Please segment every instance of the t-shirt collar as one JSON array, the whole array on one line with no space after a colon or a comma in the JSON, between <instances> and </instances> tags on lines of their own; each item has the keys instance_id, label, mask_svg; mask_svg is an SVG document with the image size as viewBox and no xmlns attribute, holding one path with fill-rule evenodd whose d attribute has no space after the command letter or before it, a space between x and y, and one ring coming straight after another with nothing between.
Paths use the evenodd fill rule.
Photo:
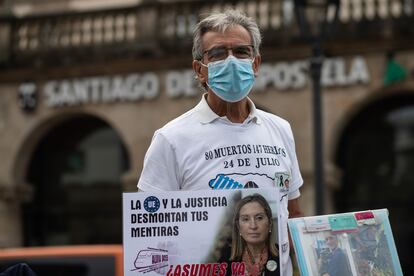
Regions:
<instances>
[{"instance_id":1,"label":"t-shirt collar","mask_svg":"<svg viewBox=\"0 0 414 276\"><path fill-rule=\"evenodd\" d=\"M208 104L206 99L207 93L203 93L201 100L199 103L195 108L199 116L199 121L203 124L208 124L214 121L215 120L220 118L220 116L215 113L210 107ZM253 102L250 98L247 97L249 108L250 106L250 112L244 123L248 123L253 122L257 124L261 123L259 116L258 118L257 110Z\"/></svg>"}]
</instances>

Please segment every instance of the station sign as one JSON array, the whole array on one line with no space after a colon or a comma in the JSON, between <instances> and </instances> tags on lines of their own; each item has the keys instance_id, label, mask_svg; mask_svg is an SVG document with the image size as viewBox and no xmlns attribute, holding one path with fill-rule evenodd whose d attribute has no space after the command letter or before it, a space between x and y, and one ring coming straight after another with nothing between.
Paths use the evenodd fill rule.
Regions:
<instances>
[{"instance_id":1,"label":"station sign","mask_svg":"<svg viewBox=\"0 0 414 276\"><path fill-rule=\"evenodd\" d=\"M74 106L105 103L126 102L133 102L145 100L151 100L159 96L163 91L168 98L193 97L200 94L200 88L192 70L175 70L164 72L155 72L133 73L125 75L99 76L81 78L54 80L47 81L39 88L36 83L28 82L22 83L19 87L19 97L23 103L31 104L29 108L33 109L33 101L28 102L29 98L34 100L37 96L32 94L38 91L44 100L46 106L55 108L66 106ZM308 62L303 60L288 62L264 63L260 66L260 70L253 89L253 93L260 93L273 90L278 91L291 91L303 89L309 85L308 74ZM321 77L321 83L323 87L351 86L361 84L368 84L370 80L370 73L365 59L359 55L348 59L338 57L326 59L323 65ZM30 90L30 97L28 97L28 86Z\"/></svg>"}]
</instances>

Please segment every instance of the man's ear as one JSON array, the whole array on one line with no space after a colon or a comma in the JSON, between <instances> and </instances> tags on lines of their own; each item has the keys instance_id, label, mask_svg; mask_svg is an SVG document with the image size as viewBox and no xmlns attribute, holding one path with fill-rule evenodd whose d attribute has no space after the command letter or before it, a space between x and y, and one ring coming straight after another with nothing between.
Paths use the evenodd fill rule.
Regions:
<instances>
[{"instance_id":1,"label":"man's ear","mask_svg":"<svg viewBox=\"0 0 414 276\"><path fill-rule=\"evenodd\" d=\"M196 77L199 82L203 84L207 81L206 78L205 73L202 71L205 71L204 66L202 66L200 61L196 60L193 60L192 64L193 70L195 73Z\"/></svg>"},{"instance_id":2,"label":"man's ear","mask_svg":"<svg viewBox=\"0 0 414 276\"><path fill-rule=\"evenodd\" d=\"M258 55L255 57L252 67L253 65L254 76L257 77L258 77L259 69L261 62L261 57L262 56Z\"/></svg>"}]
</instances>

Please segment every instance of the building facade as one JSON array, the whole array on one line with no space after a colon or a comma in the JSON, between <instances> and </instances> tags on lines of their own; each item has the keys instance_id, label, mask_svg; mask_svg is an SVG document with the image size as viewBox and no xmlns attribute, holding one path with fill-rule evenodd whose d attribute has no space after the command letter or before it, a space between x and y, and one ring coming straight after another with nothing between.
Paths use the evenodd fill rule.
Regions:
<instances>
[{"instance_id":1,"label":"building facade","mask_svg":"<svg viewBox=\"0 0 414 276\"><path fill-rule=\"evenodd\" d=\"M287 119L292 126L296 142L296 148L304 181L301 202L306 215L313 215L315 206L313 148L312 88L308 75L309 46L301 38L293 13L293 1L221 1L145 2L128 7L79 11L39 13L17 17L9 13L0 17L0 157L0 247L94 243L121 243L121 192L135 191L144 156L155 130L197 104L202 94L191 70L191 30L199 18L210 12L235 7L256 18L263 31L262 65L251 97L258 107ZM411 182L414 151L414 49L413 45L414 2L410 0L342 1L339 23L331 37L324 45L326 57L322 71L322 83L325 213L381 208L388 208L404 270L413 272L411 264L414 223L408 210L412 207L411 198L414 194Z\"/></svg>"}]
</instances>

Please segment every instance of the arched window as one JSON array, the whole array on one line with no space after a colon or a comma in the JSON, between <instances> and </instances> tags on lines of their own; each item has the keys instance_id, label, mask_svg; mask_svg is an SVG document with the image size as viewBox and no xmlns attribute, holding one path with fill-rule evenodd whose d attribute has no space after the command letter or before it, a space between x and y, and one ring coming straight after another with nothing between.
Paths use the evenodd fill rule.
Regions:
<instances>
[{"instance_id":1,"label":"arched window","mask_svg":"<svg viewBox=\"0 0 414 276\"><path fill-rule=\"evenodd\" d=\"M80 116L66 121L51 129L43 138L35 150L30 163L26 180L33 185L34 193L33 200L23 206L23 218L24 242L26 246L33 246L67 244L122 243L122 196L121 175L128 170L128 161L125 148L118 134L106 123L96 118L89 116Z\"/></svg>"},{"instance_id":2,"label":"arched window","mask_svg":"<svg viewBox=\"0 0 414 276\"><path fill-rule=\"evenodd\" d=\"M414 210L414 153L414 96L411 92L392 95L371 103L351 119L342 135L336 154L336 165L341 168L343 173L341 189L336 192L335 198L336 210L342 212L386 208L390 211L390 219L398 251L404 274L411 276L414 272L414 222L412 218L412 210Z\"/></svg>"}]
</instances>

